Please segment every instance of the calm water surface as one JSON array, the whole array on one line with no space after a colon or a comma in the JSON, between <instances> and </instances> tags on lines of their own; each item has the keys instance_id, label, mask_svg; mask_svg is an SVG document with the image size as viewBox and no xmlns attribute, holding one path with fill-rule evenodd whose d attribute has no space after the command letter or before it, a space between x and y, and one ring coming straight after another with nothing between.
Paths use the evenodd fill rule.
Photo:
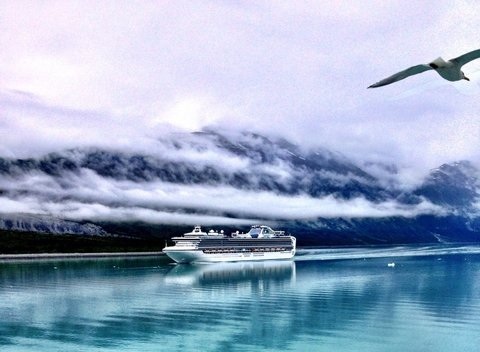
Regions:
<instances>
[{"instance_id":1,"label":"calm water surface","mask_svg":"<svg viewBox=\"0 0 480 352\"><path fill-rule=\"evenodd\" d=\"M165 258L31 261L25 262L0 262L0 351L298 351L480 351L480 246L444 246L434 247L319 249L301 250L295 261L196 265L173 265ZM395 267L387 266L394 261Z\"/></svg>"}]
</instances>

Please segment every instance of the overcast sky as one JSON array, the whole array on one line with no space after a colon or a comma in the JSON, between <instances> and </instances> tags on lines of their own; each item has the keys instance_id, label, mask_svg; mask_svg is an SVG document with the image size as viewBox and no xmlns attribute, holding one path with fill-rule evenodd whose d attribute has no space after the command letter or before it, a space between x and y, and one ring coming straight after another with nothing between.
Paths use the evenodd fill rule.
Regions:
<instances>
[{"instance_id":1,"label":"overcast sky","mask_svg":"<svg viewBox=\"0 0 480 352\"><path fill-rule=\"evenodd\" d=\"M480 47L480 5L475 1L393 1L359 1L355 2L319 1L33 1L0 1L0 156L22 156L78 145L109 145L125 147L144 144L170 128L167 124L191 131L210 125L281 135L303 144L325 146L355 158L394 161L405 167L422 171L456 159L480 160L480 59L465 65L464 70L471 81L452 83L441 80L435 72L430 71L386 87L365 89L371 84L409 66L428 62L439 56L449 59Z\"/></svg>"}]
</instances>

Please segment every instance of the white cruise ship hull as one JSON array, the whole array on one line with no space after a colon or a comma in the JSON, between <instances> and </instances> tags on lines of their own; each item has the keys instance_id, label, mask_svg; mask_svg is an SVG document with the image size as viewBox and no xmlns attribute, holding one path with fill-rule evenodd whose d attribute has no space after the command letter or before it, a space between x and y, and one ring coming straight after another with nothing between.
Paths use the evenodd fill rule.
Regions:
<instances>
[{"instance_id":1,"label":"white cruise ship hull","mask_svg":"<svg viewBox=\"0 0 480 352\"><path fill-rule=\"evenodd\" d=\"M290 259L295 255L296 243L295 237L291 236L286 236L283 231L275 231L269 227L264 225L254 225L249 232L245 234L237 232L229 236L224 235L223 230L219 233L212 230L207 233L201 231L201 226L195 226L193 231L185 234L181 237L171 237L176 245L164 247L163 252L178 263L232 262L245 261L254 261L273 260Z\"/></svg>"},{"instance_id":2,"label":"white cruise ship hull","mask_svg":"<svg viewBox=\"0 0 480 352\"><path fill-rule=\"evenodd\" d=\"M176 262L179 263L194 263L217 262L249 261L276 260L280 260L291 259L295 254L295 249L289 251L273 252L249 252L227 253L205 253L201 250L196 249L188 250L180 249L173 247L167 247L162 251Z\"/></svg>"}]
</instances>

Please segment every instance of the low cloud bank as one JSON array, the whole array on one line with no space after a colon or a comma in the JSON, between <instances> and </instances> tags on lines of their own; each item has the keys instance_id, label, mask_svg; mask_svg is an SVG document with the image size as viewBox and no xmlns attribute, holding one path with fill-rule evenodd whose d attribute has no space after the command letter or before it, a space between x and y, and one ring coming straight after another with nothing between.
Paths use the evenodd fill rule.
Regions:
<instances>
[{"instance_id":1,"label":"low cloud bank","mask_svg":"<svg viewBox=\"0 0 480 352\"><path fill-rule=\"evenodd\" d=\"M263 191L246 191L227 186L184 185L162 182L143 182L121 181L103 177L89 170L83 170L78 174L71 174L60 179L39 173L28 174L19 179L5 178L0 179L0 187L3 191L0 201L2 213L21 213L49 215L71 220L102 221L142 221L150 223L187 224L246 224L263 220L267 221L286 220L302 220L320 218L356 218L413 217L424 214L445 215L447 211L425 200L413 205L402 204L394 200L379 202L373 202L361 197L345 200L338 199L332 196L314 198L304 194L292 196Z\"/></svg>"}]
</instances>

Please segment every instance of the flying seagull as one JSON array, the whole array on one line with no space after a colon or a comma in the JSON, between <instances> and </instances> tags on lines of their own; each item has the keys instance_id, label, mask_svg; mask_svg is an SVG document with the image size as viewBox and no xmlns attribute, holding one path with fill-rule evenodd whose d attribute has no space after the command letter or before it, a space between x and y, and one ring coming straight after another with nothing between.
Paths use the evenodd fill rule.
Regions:
<instances>
[{"instance_id":1,"label":"flying seagull","mask_svg":"<svg viewBox=\"0 0 480 352\"><path fill-rule=\"evenodd\" d=\"M461 70L462 66L471 61L480 57L480 48L460 56L447 61L446 61L440 57L427 64L416 65L395 74L367 87L370 88L374 88L384 86L406 78L413 75L421 73L428 70L434 70L443 78L449 81L456 81L464 79L470 81Z\"/></svg>"}]
</instances>

